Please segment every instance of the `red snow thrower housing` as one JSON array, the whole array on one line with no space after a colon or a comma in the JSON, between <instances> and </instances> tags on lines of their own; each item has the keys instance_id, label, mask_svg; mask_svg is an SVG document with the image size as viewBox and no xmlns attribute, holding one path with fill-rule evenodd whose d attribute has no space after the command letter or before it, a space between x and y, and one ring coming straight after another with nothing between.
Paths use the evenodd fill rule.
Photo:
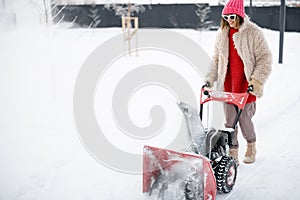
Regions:
<instances>
[{"instance_id":1,"label":"red snow thrower housing","mask_svg":"<svg viewBox=\"0 0 300 200\"><path fill-rule=\"evenodd\" d=\"M147 193L156 199L167 200L171 199L178 200L186 199L187 200L215 200L217 191L221 193L229 193L235 184L237 172L237 165L235 159L229 156L229 150L232 145L235 130L239 119L248 99L249 92L253 90L253 86L249 86L246 93L235 93L211 91L206 89L207 85L204 85L201 90L200 101L200 110L199 114L188 105L181 102L179 106L185 116L192 143L186 150L186 152L179 152L148 146L144 146L143 164L143 193ZM203 113L203 105L210 101L219 101L233 104L238 107L238 111L234 123L231 128L224 130L217 130L213 128L204 128L201 121Z\"/></svg>"}]
</instances>

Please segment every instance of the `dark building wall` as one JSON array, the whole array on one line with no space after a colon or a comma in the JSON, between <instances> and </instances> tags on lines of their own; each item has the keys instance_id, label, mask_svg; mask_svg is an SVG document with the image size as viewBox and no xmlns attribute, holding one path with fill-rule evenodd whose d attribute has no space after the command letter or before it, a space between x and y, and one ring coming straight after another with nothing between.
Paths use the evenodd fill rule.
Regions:
<instances>
[{"instance_id":1,"label":"dark building wall","mask_svg":"<svg viewBox=\"0 0 300 200\"><path fill-rule=\"evenodd\" d=\"M209 11L204 11L206 17L205 24L200 22L199 18L195 12L199 7L194 4L159 4L155 5L144 5L145 11L141 13L135 14L135 16L139 17L139 28L170 28L213 29L217 29L220 22L220 17L223 6L213 6L209 7ZM64 14L64 21L72 21L76 18L75 22L80 27L91 27L95 28L106 27L121 27L121 21L120 16L116 16L114 12L108 10L102 5L90 6L92 5L68 5L54 20L59 21ZM280 6L271 6L269 7L253 7L251 19L253 21L262 27L274 30L279 30L279 16ZM286 31L293 31L300 32L300 7L286 7ZM100 20L96 23L95 18L94 20L96 14ZM246 7L246 13L249 13L249 7ZM91 16L91 9L95 10Z\"/></svg>"}]
</instances>

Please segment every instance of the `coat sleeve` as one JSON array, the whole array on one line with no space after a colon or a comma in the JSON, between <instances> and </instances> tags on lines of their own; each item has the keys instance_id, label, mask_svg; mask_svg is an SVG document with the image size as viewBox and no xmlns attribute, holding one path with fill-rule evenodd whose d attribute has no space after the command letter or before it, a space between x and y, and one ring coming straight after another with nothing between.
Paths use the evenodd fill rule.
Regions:
<instances>
[{"instance_id":1,"label":"coat sleeve","mask_svg":"<svg viewBox=\"0 0 300 200\"><path fill-rule=\"evenodd\" d=\"M219 53L218 49L219 45L219 37L220 31L216 38L216 41L214 47L214 53L212 57L212 62L210 64L207 75L206 76L206 81L210 82L213 85L214 82L217 81L218 75L218 69L219 57Z\"/></svg>"},{"instance_id":2,"label":"coat sleeve","mask_svg":"<svg viewBox=\"0 0 300 200\"><path fill-rule=\"evenodd\" d=\"M262 31L258 30L255 38L254 45L254 49L255 63L254 70L251 76L252 79L256 79L257 80L263 84L265 84L265 83L271 72L272 68L272 55Z\"/></svg>"}]
</instances>

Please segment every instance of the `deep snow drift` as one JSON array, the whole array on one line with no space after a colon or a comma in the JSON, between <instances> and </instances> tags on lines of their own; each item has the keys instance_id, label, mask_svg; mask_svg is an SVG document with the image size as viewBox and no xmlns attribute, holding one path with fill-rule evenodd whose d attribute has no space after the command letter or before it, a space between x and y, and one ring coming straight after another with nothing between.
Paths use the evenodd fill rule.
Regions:
<instances>
[{"instance_id":1,"label":"deep snow drift","mask_svg":"<svg viewBox=\"0 0 300 200\"><path fill-rule=\"evenodd\" d=\"M75 81L82 64L90 53L104 41L122 32L120 28L89 30L63 30L39 28L23 29L16 28L0 32L0 88L1 93L0 142L0 199L71 199L76 200L109 199L148 199L142 192L142 178L140 174L134 175L118 172L107 167L96 161L85 149L81 143L73 119L73 93ZM283 64L277 64L278 58L279 32L264 30L267 39L274 56L273 71L266 85L264 97L257 102L257 113L254 119L258 136L257 146L258 150L257 161L254 165L241 164L238 170L238 176L236 185L233 191L226 195L218 195L216 199L279 199L297 199L300 195L300 165L298 144L300 139L298 125L300 118L300 92L299 75L300 71L298 57L300 50L300 33L285 33ZM174 30L187 36L199 44L211 55L216 32L212 31L199 33L193 30ZM141 109L144 105L149 106L149 102L144 100L130 110L133 122L140 118L140 124L150 123L142 115L149 115ZM133 141L119 139L117 134L108 137L123 150L127 146L129 151L138 151ZM156 144L163 147L173 136L167 134ZM240 138L241 143L240 154L241 159L245 150L245 142ZM136 96L135 103L142 98L144 93ZM181 121L182 115L178 109L177 113ZM160 91L155 95L162 95L164 91ZM170 97L164 97L170 103ZM146 139L143 143L148 144ZM123 63L125 69L127 64Z\"/></svg>"}]
</instances>

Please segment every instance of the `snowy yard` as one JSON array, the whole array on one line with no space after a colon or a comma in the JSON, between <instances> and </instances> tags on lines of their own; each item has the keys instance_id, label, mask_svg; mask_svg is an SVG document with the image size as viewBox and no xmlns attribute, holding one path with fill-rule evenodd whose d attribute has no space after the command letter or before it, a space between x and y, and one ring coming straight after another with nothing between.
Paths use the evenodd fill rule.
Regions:
<instances>
[{"instance_id":1,"label":"snowy yard","mask_svg":"<svg viewBox=\"0 0 300 200\"><path fill-rule=\"evenodd\" d=\"M80 69L89 54L102 43L113 36L121 33L121 29L117 28L90 30L82 30L78 29L68 30L37 28L28 29L14 28L0 32L0 86L1 96L0 111L0 164L0 200L31 200L38 199L61 200L65 199L82 200L148 199L142 194L142 177L139 173L134 175L119 172L102 165L88 153L82 144L76 130L73 115L73 94L75 82ZM274 59L273 71L266 85L264 97L257 102L257 113L254 119L258 138L257 144L258 148L257 162L252 165L241 164L238 170L237 183L232 192L226 195L218 195L217 199L257 200L262 199L278 200L287 199L298 199L300 195L300 167L299 150L300 132L297 127L300 120L300 94L299 73L300 33L285 33L283 65L278 63L279 32L264 30L268 42L272 50ZM211 55L216 32L199 32L192 30L173 30L185 35L197 43ZM128 151L136 151L136 148L129 148L134 143L111 137L112 142L122 145L122 149L128 145ZM241 137L240 159L245 151ZM168 143L168 138L164 137L162 144ZM129 67L127 63L122 63L124 68ZM130 112L136 111L138 116L142 114L134 109ZM141 101L139 109L144 105ZM147 145L147 140L141 141ZM133 56L128 60L137 58Z\"/></svg>"}]
</instances>

